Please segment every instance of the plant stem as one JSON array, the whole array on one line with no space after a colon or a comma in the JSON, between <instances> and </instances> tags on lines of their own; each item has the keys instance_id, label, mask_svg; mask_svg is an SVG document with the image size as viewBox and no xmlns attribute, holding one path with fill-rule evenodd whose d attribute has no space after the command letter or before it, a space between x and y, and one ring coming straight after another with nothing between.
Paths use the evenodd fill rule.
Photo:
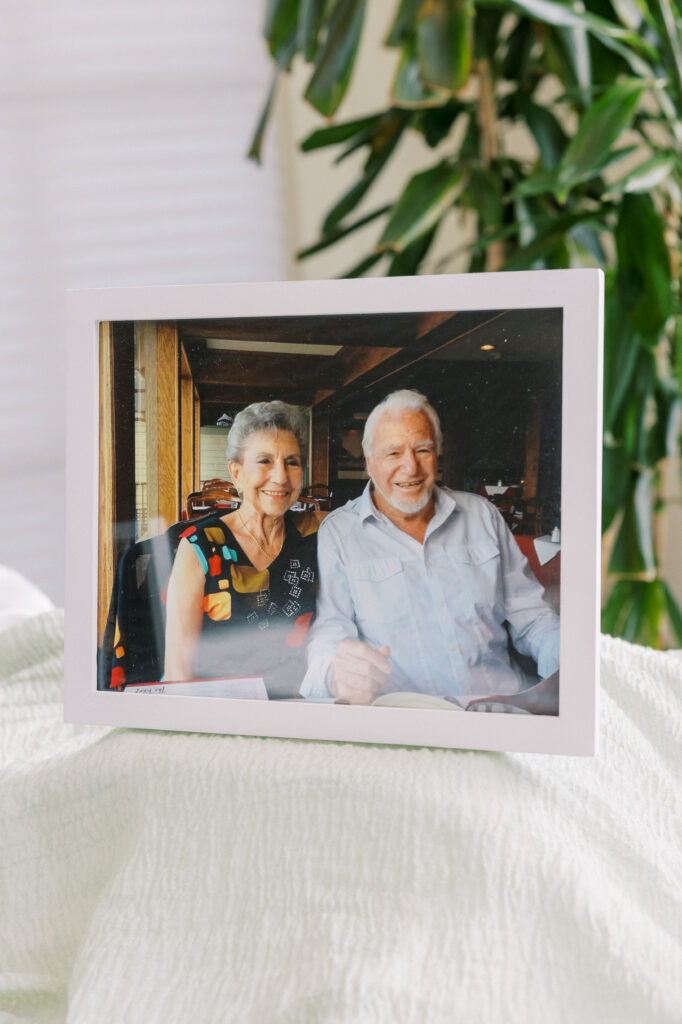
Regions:
<instances>
[{"instance_id":1,"label":"plant stem","mask_svg":"<svg viewBox=\"0 0 682 1024\"><path fill-rule=\"evenodd\" d=\"M489 60L482 59L477 62L476 68L479 84L479 99L477 111L480 130L480 154L482 165L487 168L499 157L500 151L494 85ZM490 243L486 251L486 271L498 270L503 264L505 259L505 246L503 240L497 240Z\"/></svg>"}]
</instances>

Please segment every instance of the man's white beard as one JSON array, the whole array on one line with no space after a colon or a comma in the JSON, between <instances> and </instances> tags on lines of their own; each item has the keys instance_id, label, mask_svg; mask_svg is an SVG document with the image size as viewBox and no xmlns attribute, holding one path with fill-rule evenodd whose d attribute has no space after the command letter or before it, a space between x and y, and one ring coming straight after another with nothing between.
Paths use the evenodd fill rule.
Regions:
<instances>
[{"instance_id":1,"label":"man's white beard","mask_svg":"<svg viewBox=\"0 0 682 1024\"><path fill-rule=\"evenodd\" d=\"M405 515L416 514L424 510L432 499L432 491L426 491L420 501L402 502L386 494L376 483L372 477L372 484L374 488L384 499L391 507Z\"/></svg>"}]
</instances>

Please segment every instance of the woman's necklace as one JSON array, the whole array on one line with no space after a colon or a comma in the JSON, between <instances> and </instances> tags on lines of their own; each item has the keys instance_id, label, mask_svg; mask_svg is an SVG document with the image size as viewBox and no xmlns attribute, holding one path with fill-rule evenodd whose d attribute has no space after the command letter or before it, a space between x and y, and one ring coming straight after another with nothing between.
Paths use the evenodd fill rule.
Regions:
<instances>
[{"instance_id":1,"label":"woman's necklace","mask_svg":"<svg viewBox=\"0 0 682 1024\"><path fill-rule=\"evenodd\" d=\"M259 549L268 559L273 560L279 555L283 545L284 533L282 535L277 551L274 555L267 551L256 537L247 526L241 514L241 509L237 509L237 515L244 530L248 535L252 539Z\"/></svg>"}]
</instances>

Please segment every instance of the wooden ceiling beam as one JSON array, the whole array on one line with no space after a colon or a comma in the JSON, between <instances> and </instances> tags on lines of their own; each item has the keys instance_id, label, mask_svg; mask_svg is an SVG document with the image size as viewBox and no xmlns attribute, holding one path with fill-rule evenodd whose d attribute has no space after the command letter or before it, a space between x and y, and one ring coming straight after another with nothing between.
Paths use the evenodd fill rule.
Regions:
<instances>
[{"instance_id":1,"label":"wooden ceiling beam","mask_svg":"<svg viewBox=\"0 0 682 1024\"><path fill-rule=\"evenodd\" d=\"M363 375L370 370L404 350L400 348L386 348L369 347L365 348L347 348L338 353L334 360L335 366L339 371L339 380L337 386L345 386Z\"/></svg>"},{"instance_id":2,"label":"wooden ceiling beam","mask_svg":"<svg viewBox=\"0 0 682 1024\"><path fill-rule=\"evenodd\" d=\"M297 405L309 405L313 404L318 393L314 388L301 388L297 383L292 381L288 384L273 387L260 384L237 387L225 385L199 385L197 389L202 407L206 404L225 406L243 406L256 401L269 401L277 399Z\"/></svg>"},{"instance_id":3,"label":"wooden ceiling beam","mask_svg":"<svg viewBox=\"0 0 682 1024\"><path fill-rule=\"evenodd\" d=\"M358 376L347 382L332 395L319 402L317 408L324 410L337 406L367 387L395 378L395 387L410 386L399 380L400 373L460 339L466 337L492 323L505 315L504 309L494 311L465 311L448 316L430 328L427 332L393 355L369 367Z\"/></svg>"},{"instance_id":4,"label":"wooden ceiling beam","mask_svg":"<svg viewBox=\"0 0 682 1024\"><path fill-rule=\"evenodd\" d=\"M269 387L291 386L292 382L303 387L310 386L336 388L344 379L334 368L334 357L319 357L296 354L289 354L206 350L200 357L194 359L193 374L195 382L199 384L246 386L258 384Z\"/></svg>"}]
</instances>

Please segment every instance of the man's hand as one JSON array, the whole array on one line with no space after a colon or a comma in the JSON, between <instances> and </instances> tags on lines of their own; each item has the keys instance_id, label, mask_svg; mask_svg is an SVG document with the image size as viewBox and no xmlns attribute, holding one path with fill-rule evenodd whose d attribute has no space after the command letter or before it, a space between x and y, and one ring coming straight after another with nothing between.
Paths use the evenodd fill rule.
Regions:
<instances>
[{"instance_id":1,"label":"man's hand","mask_svg":"<svg viewBox=\"0 0 682 1024\"><path fill-rule=\"evenodd\" d=\"M472 710L475 703L496 702L515 706L534 714L553 715L559 715L559 670L552 674L533 686L514 694L508 695L493 695L473 700L467 705L467 710Z\"/></svg>"},{"instance_id":2,"label":"man's hand","mask_svg":"<svg viewBox=\"0 0 682 1024\"><path fill-rule=\"evenodd\" d=\"M369 704L388 685L391 668L389 661L390 649L386 644L375 649L362 640L347 638L339 643L332 666L329 687L331 694L339 700L355 704Z\"/></svg>"}]
</instances>

